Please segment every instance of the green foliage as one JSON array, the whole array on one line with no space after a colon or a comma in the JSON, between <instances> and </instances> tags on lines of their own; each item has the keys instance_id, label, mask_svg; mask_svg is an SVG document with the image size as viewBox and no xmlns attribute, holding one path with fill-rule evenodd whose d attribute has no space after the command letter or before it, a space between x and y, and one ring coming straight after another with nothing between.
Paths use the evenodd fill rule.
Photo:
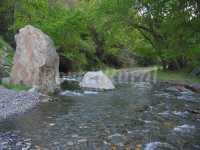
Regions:
<instances>
[{"instance_id":1,"label":"green foliage","mask_svg":"<svg viewBox=\"0 0 200 150\"><path fill-rule=\"evenodd\" d=\"M123 66L121 65L126 64L125 59L123 61L119 60L122 54L122 49L128 49L128 43L130 39L126 34L126 30L120 30L123 28L123 24L121 22L117 23L117 20L113 21L111 20L112 18L108 11L112 9L112 5L107 2L109 1L103 1L100 3L97 1L88 1L90 2L83 1L78 4L75 8L66 7L65 5L55 4L48 5L48 0L36 1L19 0L16 5L15 18L15 23L14 27L16 31L27 24L31 24L41 29L52 37L56 44L59 53L67 59L72 62L74 70L87 69L94 69L101 66L108 65L113 65L114 62L118 66ZM109 59L112 57L112 60Z\"/></svg>"},{"instance_id":2,"label":"green foliage","mask_svg":"<svg viewBox=\"0 0 200 150\"><path fill-rule=\"evenodd\" d=\"M194 0L184 0L180 2L175 0L163 0L159 1L147 0L82 0L70 6L63 0L56 1L54 0L27 0L7 1L3 0L2 6L0 6L0 14L4 12L7 14L13 12L14 20L11 16L9 21L5 19L4 15L0 15L8 25L6 27L16 32L21 28L28 24L32 25L39 28L50 36L55 42L59 54L63 56L72 64L72 70L80 70L101 68L105 66L120 67L134 66L132 60L136 59L137 62L141 65L161 64L165 69L180 69L187 66L194 67L199 64L200 48L200 20L199 3ZM12 7L15 7L14 12Z\"/></svg>"},{"instance_id":3,"label":"green foliage","mask_svg":"<svg viewBox=\"0 0 200 150\"><path fill-rule=\"evenodd\" d=\"M102 71L109 77L112 78L116 75L118 75L116 74L120 71L112 68L107 68Z\"/></svg>"},{"instance_id":4,"label":"green foliage","mask_svg":"<svg viewBox=\"0 0 200 150\"><path fill-rule=\"evenodd\" d=\"M157 58L164 67L170 69L180 69L187 66L193 59L195 54L194 50L195 48L199 49L199 40L200 32L198 26L200 25L199 14L199 3L195 1L188 0L184 0L180 2L173 0L159 1L145 0L141 0L134 5L137 11L133 11L131 18L138 21L134 22L130 22L130 25L140 31L143 36L149 41L156 51Z\"/></svg>"},{"instance_id":5,"label":"green foliage","mask_svg":"<svg viewBox=\"0 0 200 150\"><path fill-rule=\"evenodd\" d=\"M3 59L4 60L4 64L5 66L9 66L9 68L12 64L13 54L14 52L11 46L7 43L0 37L0 59Z\"/></svg>"},{"instance_id":6,"label":"green foliage","mask_svg":"<svg viewBox=\"0 0 200 150\"><path fill-rule=\"evenodd\" d=\"M17 91L22 91L30 89L31 88L24 85L10 84L0 84L1 85L6 88L9 89L11 89Z\"/></svg>"},{"instance_id":7,"label":"green foliage","mask_svg":"<svg viewBox=\"0 0 200 150\"><path fill-rule=\"evenodd\" d=\"M11 45L7 44L0 36L0 78L3 77L9 76L9 73L11 69L13 56L14 51L13 50L10 46Z\"/></svg>"},{"instance_id":8,"label":"green foliage","mask_svg":"<svg viewBox=\"0 0 200 150\"><path fill-rule=\"evenodd\" d=\"M13 15L14 11L14 1L16 0L1 0L0 3L0 35L3 36L6 41L11 42L13 41L14 37L14 33L12 29L11 28L12 23L13 25L14 19Z\"/></svg>"},{"instance_id":9,"label":"green foliage","mask_svg":"<svg viewBox=\"0 0 200 150\"><path fill-rule=\"evenodd\" d=\"M29 0L17 0L15 4L15 11L14 15L15 19L14 27L15 31L20 28L24 27L25 25L29 24L33 25L37 27L41 27L43 25L43 21L48 17L48 0L40 0L42 1L36 0L35 1Z\"/></svg>"}]
</instances>

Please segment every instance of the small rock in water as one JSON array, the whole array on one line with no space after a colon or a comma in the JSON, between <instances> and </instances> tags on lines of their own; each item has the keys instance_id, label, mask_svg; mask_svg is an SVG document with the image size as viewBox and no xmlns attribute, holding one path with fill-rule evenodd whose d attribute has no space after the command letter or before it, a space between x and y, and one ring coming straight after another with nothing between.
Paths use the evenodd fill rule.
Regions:
<instances>
[{"instance_id":1,"label":"small rock in water","mask_svg":"<svg viewBox=\"0 0 200 150\"><path fill-rule=\"evenodd\" d=\"M77 138L79 136L77 134L73 134L72 136L73 138Z\"/></svg>"},{"instance_id":2,"label":"small rock in water","mask_svg":"<svg viewBox=\"0 0 200 150\"><path fill-rule=\"evenodd\" d=\"M55 126L55 123L50 123L49 126Z\"/></svg>"},{"instance_id":3,"label":"small rock in water","mask_svg":"<svg viewBox=\"0 0 200 150\"><path fill-rule=\"evenodd\" d=\"M28 142L32 141L30 140L32 139L26 139L23 141Z\"/></svg>"},{"instance_id":4,"label":"small rock in water","mask_svg":"<svg viewBox=\"0 0 200 150\"><path fill-rule=\"evenodd\" d=\"M84 94L93 94L91 95L95 94L94 95L99 93L96 91L84 91Z\"/></svg>"},{"instance_id":5,"label":"small rock in water","mask_svg":"<svg viewBox=\"0 0 200 150\"><path fill-rule=\"evenodd\" d=\"M117 137L121 137L122 135L118 133L111 135L107 138Z\"/></svg>"},{"instance_id":6,"label":"small rock in water","mask_svg":"<svg viewBox=\"0 0 200 150\"><path fill-rule=\"evenodd\" d=\"M79 143L87 142L87 139L82 139L78 140L78 144Z\"/></svg>"},{"instance_id":7,"label":"small rock in water","mask_svg":"<svg viewBox=\"0 0 200 150\"><path fill-rule=\"evenodd\" d=\"M192 70L191 75L196 76L200 75L200 67L196 67Z\"/></svg>"},{"instance_id":8,"label":"small rock in water","mask_svg":"<svg viewBox=\"0 0 200 150\"><path fill-rule=\"evenodd\" d=\"M164 116L169 116L170 114L170 112L169 111L165 111L157 114Z\"/></svg>"},{"instance_id":9,"label":"small rock in water","mask_svg":"<svg viewBox=\"0 0 200 150\"><path fill-rule=\"evenodd\" d=\"M123 144L124 140L124 136L118 133L108 136L108 138L112 144L120 146L125 145Z\"/></svg>"},{"instance_id":10,"label":"small rock in water","mask_svg":"<svg viewBox=\"0 0 200 150\"><path fill-rule=\"evenodd\" d=\"M156 142L152 142L147 144L146 145L144 149L145 150L156 150L157 148L161 150L167 149L168 150L174 150L174 147L168 144L169 143Z\"/></svg>"},{"instance_id":11,"label":"small rock in water","mask_svg":"<svg viewBox=\"0 0 200 150\"><path fill-rule=\"evenodd\" d=\"M187 94L183 95L185 94L178 96L177 97L178 100L182 100L190 102L196 102L196 98L195 97L191 95L185 95Z\"/></svg>"},{"instance_id":12,"label":"small rock in water","mask_svg":"<svg viewBox=\"0 0 200 150\"><path fill-rule=\"evenodd\" d=\"M110 144L106 141L104 141L102 142L106 145Z\"/></svg>"},{"instance_id":13,"label":"small rock in water","mask_svg":"<svg viewBox=\"0 0 200 150\"><path fill-rule=\"evenodd\" d=\"M68 141L70 142L67 142L67 145L71 146L74 145L72 141Z\"/></svg>"},{"instance_id":14,"label":"small rock in water","mask_svg":"<svg viewBox=\"0 0 200 150\"><path fill-rule=\"evenodd\" d=\"M200 84L193 84L192 86L191 84L191 89L195 92L200 93Z\"/></svg>"},{"instance_id":15,"label":"small rock in water","mask_svg":"<svg viewBox=\"0 0 200 150\"><path fill-rule=\"evenodd\" d=\"M191 125L183 124L185 125L178 126L174 128L174 131L184 133L191 133L195 128L195 126Z\"/></svg>"},{"instance_id":16,"label":"small rock in water","mask_svg":"<svg viewBox=\"0 0 200 150\"><path fill-rule=\"evenodd\" d=\"M78 92L66 90L66 91L61 92L59 95L64 96L82 96L83 94Z\"/></svg>"},{"instance_id":17,"label":"small rock in water","mask_svg":"<svg viewBox=\"0 0 200 150\"><path fill-rule=\"evenodd\" d=\"M17 141L16 146L21 146L22 144L22 142L18 142Z\"/></svg>"},{"instance_id":18,"label":"small rock in water","mask_svg":"<svg viewBox=\"0 0 200 150\"><path fill-rule=\"evenodd\" d=\"M170 87L166 88L166 91L173 92L179 92L179 89L181 88L177 88L173 86L174 87Z\"/></svg>"},{"instance_id":19,"label":"small rock in water","mask_svg":"<svg viewBox=\"0 0 200 150\"><path fill-rule=\"evenodd\" d=\"M180 112L182 111L173 111L173 114L181 117L187 117L185 116L189 114L188 111Z\"/></svg>"}]
</instances>

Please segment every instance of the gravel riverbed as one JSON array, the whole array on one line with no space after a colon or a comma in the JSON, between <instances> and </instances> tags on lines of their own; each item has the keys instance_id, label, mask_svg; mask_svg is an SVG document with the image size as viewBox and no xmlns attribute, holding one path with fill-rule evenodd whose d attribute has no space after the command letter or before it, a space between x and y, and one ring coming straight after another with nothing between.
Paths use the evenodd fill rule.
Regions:
<instances>
[{"instance_id":1,"label":"gravel riverbed","mask_svg":"<svg viewBox=\"0 0 200 150\"><path fill-rule=\"evenodd\" d=\"M0 120L8 118L8 117L22 113L23 113L29 109L30 109L37 105L40 101L39 97L40 97L38 93L34 92L23 91L19 92L13 90L2 88L4 87L0 87Z\"/></svg>"}]
</instances>

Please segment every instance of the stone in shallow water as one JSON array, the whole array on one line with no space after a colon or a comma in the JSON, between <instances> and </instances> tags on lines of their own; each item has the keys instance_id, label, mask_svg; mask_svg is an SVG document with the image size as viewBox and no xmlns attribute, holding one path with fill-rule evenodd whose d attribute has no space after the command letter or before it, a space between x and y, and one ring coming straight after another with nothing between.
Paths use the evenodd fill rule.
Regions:
<instances>
[{"instance_id":1,"label":"stone in shallow water","mask_svg":"<svg viewBox=\"0 0 200 150\"><path fill-rule=\"evenodd\" d=\"M126 138L124 136L118 133L108 136L108 141L109 139L111 143L118 146L124 146L124 142L125 142L124 138Z\"/></svg>"},{"instance_id":2,"label":"stone in shallow water","mask_svg":"<svg viewBox=\"0 0 200 150\"><path fill-rule=\"evenodd\" d=\"M78 134L73 134L72 136L73 138L77 138L78 136Z\"/></svg>"},{"instance_id":3,"label":"stone in shallow water","mask_svg":"<svg viewBox=\"0 0 200 150\"><path fill-rule=\"evenodd\" d=\"M144 149L145 150L174 150L174 147L167 143L157 142L153 142L146 144L146 145Z\"/></svg>"},{"instance_id":4,"label":"stone in shallow water","mask_svg":"<svg viewBox=\"0 0 200 150\"><path fill-rule=\"evenodd\" d=\"M64 96L83 96L83 94L79 92L66 90L67 91L60 92L59 95Z\"/></svg>"},{"instance_id":5,"label":"stone in shallow water","mask_svg":"<svg viewBox=\"0 0 200 150\"><path fill-rule=\"evenodd\" d=\"M110 79L101 71L96 71L98 72L87 72L84 76L81 82L80 83L80 87L85 88L91 89L102 90L110 90L115 89L115 87Z\"/></svg>"},{"instance_id":6,"label":"stone in shallow water","mask_svg":"<svg viewBox=\"0 0 200 150\"><path fill-rule=\"evenodd\" d=\"M195 126L194 125L190 125L184 124L185 125L178 126L174 128L174 131L182 133L190 133L195 130Z\"/></svg>"},{"instance_id":7,"label":"stone in shallow water","mask_svg":"<svg viewBox=\"0 0 200 150\"><path fill-rule=\"evenodd\" d=\"M96 91L84 91L84 94L93 95L98 94L98 92Z\"/></svg>"},{"instance_id":8,"label":"stone in shallow water","mask_svg":"<svg viewBox=\"0 0 200 150\"><path fill-rule=\"evenodd\" d=\"M54 124L56 123L50 123L49 126L51 126L51 127L56 125Z\"/></svg>"},{"instance_id":9,"label":"stone in shallow water","mask_svg":"<svg viewBox=\"0 0 200 150\"><path fill-rule=\"evenodd\" d=\"M82 143L87 142L87 139L82 139L78 140L78 143Z\"/></svg>"},{"instance_id":10,"label":"stone in shallow water","mask_svg":"<svg viewBox=\"0 0 200 150\"><path fill-rule=\"evenodd\" d=\"M191 89L196 92L200 93L200 84L193 84L192 86L191 84Z\"/></svg>"},{"instance_id":11,"label":"stone in shallow water","mask_svg":"<svg viewBox=\"0 0 200 150\"><path fill-rule=\"evenodd\" d=\"M68 144L66 145L73 146L74 145L72 141L70 141L66 143Z\"/></svg>"},{"instance_id":12,"label":"stone in shallow water","mask_svg":"<svg viewBox=\"0 0 200 150\"><path fill-rule=\"evenodd\" d=\"M187 111L183 111L185 112L179 111L173 111L172 113L177 116L184 117L185 117L190 113Z\"/></svg>"}]
</instances>

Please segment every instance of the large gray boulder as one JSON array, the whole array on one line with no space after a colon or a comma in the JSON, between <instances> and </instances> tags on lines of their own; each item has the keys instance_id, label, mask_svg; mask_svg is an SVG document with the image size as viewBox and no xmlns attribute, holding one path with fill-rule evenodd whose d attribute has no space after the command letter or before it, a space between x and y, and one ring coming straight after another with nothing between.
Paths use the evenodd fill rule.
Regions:
<instances>
[{"instance_id":1,"label":"large gray boulder","mask_svg":"<svg viewBox=\"0 0 200 150\"><path fill-rule=\"evenodd\" d=\"M55 92L55 90L59 88L59 58L52 40L45 34L40 30L30 25L28 25L23 28L19 30L19 32L15 37L17 47L16 48L16 53L15 53L13 65L11 73L11 83L16 84L22 84L33 87L39 87L40 92L45 93L51 93Z\"/></svg>"},{"instance_id":2,"label":"large gray boulder","mask_svg":"<svg viewBox=\"0 0 200 150\"><path fill-rule=\"evenodd\" d=\"M100 90L111 90L115 88L115 87L110 79L101 71L96 71L98 72L87 72L84 76L81 82L80 83L80 87L85 88Z\"/></svg>"}]
</instances>

